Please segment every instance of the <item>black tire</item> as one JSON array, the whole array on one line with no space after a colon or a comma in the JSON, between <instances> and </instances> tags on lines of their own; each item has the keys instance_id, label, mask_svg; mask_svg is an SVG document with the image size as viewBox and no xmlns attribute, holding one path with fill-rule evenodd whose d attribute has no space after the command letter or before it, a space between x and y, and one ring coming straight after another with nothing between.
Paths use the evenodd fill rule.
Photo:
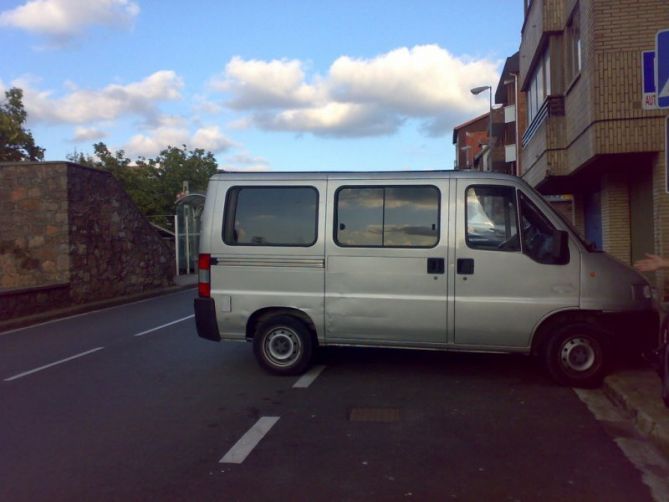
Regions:
<instances>
[{"instance_id":1,"label":"black tire","mask_svg":"<svg viewBox=\"0 0 669 502\"><path fill-rule=\"evenodd\" d=\"M259 364L266 370L274 374L285 375L295 375L303 373L310 366L313 353L313 337L302 321L290 316L278 316L267 319L258 325L253 340L254 353Z\"/></svg>"},{"instance_id":2,"label":"black tire","mask_svg":"<svg viewBox=\"0 0 669 502\"><path fill-rule=\"evenodd\" d=\"M604 337L601 331L587 323L573 323L557 329L546 344L544 352L544 361L549 374L558 384L567 386L589 388L600 386L606 371L607 356L604 345Z\"/></svg>"}]
</instances>

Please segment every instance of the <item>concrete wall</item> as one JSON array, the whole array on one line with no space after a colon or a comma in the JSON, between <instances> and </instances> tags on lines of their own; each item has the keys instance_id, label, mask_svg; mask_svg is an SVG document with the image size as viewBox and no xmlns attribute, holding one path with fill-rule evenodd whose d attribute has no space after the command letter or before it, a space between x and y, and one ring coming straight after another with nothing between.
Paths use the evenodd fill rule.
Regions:
<instances>
[{"instance_id":1,"label":"concrete wall","mask_svg":"<svg viewBox=\"0 0 669 502\"><path fill-rule=\"evenodd\" d=\"M146 291L171 284L174 266L173 251L161 239L119 184L109 173L68 163L49 163L0 164L0 213L3 217L0 233L0 321L62 307Z\"/></svg>"}]
</instances>

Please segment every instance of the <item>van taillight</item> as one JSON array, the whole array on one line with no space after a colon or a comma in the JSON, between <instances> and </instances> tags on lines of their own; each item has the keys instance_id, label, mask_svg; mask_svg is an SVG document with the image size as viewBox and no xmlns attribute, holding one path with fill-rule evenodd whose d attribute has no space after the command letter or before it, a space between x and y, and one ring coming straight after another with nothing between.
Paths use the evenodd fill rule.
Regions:
<instances>
[{"instance_id":1,"label":"van taillight","mask_svg":"<svg viewBox=\"0 0 669 502\"><path fill-rule=\"evenodd\" d=\"M210 275L211 259L209 254L199 254L198 263L198 292L200 297L209 298L211 294Z\"/></svg>"}]
</instances>

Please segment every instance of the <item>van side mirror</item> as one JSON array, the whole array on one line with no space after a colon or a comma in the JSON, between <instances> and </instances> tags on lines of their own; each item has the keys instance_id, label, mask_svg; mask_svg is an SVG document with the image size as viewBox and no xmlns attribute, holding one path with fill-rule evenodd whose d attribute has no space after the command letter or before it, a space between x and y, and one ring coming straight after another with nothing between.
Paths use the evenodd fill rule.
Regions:
<instances>
[{"instance_id":1,"label":"van side mirror","mask_svg":"<svg viewBox=\"0 0 669 502\"><path fill-rule=\"evenodd\" d=\"M568 263L570 258L569 251L569 235L567 231L561 230L554 230L553 234L551 255L554 264L564 264Z\"/></svg>"}]
</instances>

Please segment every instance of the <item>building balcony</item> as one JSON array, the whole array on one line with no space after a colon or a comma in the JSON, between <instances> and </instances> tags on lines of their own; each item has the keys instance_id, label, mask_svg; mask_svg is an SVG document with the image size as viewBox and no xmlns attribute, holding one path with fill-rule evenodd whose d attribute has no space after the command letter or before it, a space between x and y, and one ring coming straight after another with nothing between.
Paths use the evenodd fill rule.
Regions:
<instances>
[{"instance_id":1,"label":"building balcony","mask_svg":"<svg viewBox=\"0 0 669 502\"><path fill-rule=\"evenodd\" d=\"M516 120L516 106L514 105L509 105L504 107L504 121L506 124L515 122Z\"/></svg>"},{"instance_id":2,"label":"building balcony","mask_svg":"<svg viewBox=\"0 0 669 502\"><path fill-rule=\"evenodd\" d=\"M505 145L505 162L515 162L516 160L516 144L512 144L508 145Z\"/></svg>"}]
</instances>

